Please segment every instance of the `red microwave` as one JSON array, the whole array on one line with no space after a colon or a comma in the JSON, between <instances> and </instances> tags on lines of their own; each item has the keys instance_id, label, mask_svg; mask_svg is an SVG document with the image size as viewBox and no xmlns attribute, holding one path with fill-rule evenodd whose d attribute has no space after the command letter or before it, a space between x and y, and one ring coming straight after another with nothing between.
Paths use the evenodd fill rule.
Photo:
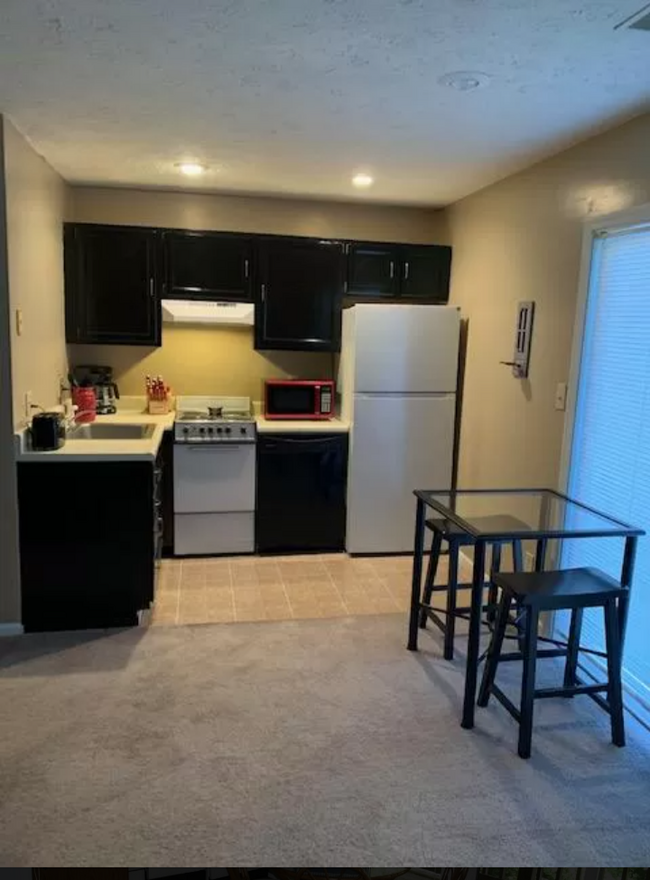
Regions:
<instances>
[{"instance_id":1,"label":"red microwave","mask_svg":"<svg viewBox=\"0 0 650 880\"><path fill-rule=\"evenodd\" d=\"M332 418L334 405L334 382L330 380L266 380L265 385L265 415L266 419L287 420L327 420Z\"/></svg>"}]
</instances>

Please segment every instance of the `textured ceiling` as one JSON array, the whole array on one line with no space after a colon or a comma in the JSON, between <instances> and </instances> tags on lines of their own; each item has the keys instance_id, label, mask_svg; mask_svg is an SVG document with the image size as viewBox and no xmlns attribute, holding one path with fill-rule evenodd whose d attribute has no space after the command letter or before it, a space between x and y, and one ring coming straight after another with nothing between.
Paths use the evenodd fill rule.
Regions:
<instances>
[{"instance_id":1,"label":"textured ceiling","mask_svg":"<svg viewBox=\"0 0 650 880\"><path fill-rule=\"evenodd\" d=\"M613 122L640 111L650 96L650 35L613 26L638 8L639 0L259 0L0 0L0 107L67 180L115 185L187 187L173 163L189 157L210 164L210 172L191 188L443 205ZM438 85L437 78L445 72L470 69L490 75L488 87L465 93ZM357 169L370 169L377 179L374 188L357 194L349 180Z\"/></svg>"}]
</instances>

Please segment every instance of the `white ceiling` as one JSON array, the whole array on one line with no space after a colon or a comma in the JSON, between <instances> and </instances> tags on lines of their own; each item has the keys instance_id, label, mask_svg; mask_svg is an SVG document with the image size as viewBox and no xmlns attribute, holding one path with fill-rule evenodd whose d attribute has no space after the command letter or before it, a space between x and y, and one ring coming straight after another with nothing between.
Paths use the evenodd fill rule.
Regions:
<instances>
[{"instance_id":1,"label":"white ceiling","mask_svg":"<svg viewBox=\"0 0 650 880\"><path fill-rule=\"evenodd\" d=\"M189 184L192 188L436 205L451 202L596 130L639 112L650 97L650 33L613 27L639 8L640 0L264 0L0 0L0 107L69 182L136 186L188 187L173 165L181 159L197 159L212 166L205 178ZM438 85L437 78L445 72L470 69L490 75L488 87L465 93ZM377 177L375 187L360 194L351 187L352 172L367 169Z\"/></svg>"}]
</instances>

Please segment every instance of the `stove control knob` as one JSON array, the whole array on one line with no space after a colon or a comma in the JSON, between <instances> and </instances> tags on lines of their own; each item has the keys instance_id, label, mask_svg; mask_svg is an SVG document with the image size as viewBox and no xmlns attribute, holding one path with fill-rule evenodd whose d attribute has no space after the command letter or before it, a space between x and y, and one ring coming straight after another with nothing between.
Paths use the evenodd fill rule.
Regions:
<instances>
[{"instance_id":1,"label":"stove control knob","mask_svg":"<svg viewBox=\"0 0 650 880\"><path fill-rule=\"evenodd\" d=\"M223 433L223 429L220 427L216 428L217 434L221 435Z\"/></svg>"},{"instance_id":2,"label":"stove control knob","mask_svg":"<svg viewBox=\"0 0 650 880\"><path fill-rule=\"evenodd\" d=\"M213 429L212 427L208 427L207 431L211 436L213 433Z\"/></svg>"},{"instance_id":3,"label":"stove control knob","mask_svg":"<svg viewBox=\"0 0 650 880\"><path fill-rule=\"evenodd\" d=\"M205 429L204 427L200 427L199 431L201 434L205 434Z\"/></svg>"},{"instance_id":4,"label":"stove control knob","mask_svg":"<svg viewBox=\"0 0 650 880\"><path fill-rule=\"evenodd\" d=\"M231 432L231 428L229 427L227 427L224 429L226 434L230 434Z\"/></svg>"},{"instance_id":5,"label":"stove control knob","mask_svg":"<svg viewBox=\"0 0 650 880\"><path fill-rule=\"evenodd\" d=\"M242 435L246 435L247 431L248 430L244 427L241 427L240 432Z\"/></svg>"},{"instance_id":6,"label":"stove control knob","mask_svg":"<svg viewBox=\"0 0 650 880\"><path fill-rule=\"evenodd\" d=\"M187 427L183 427L182 431L184 435L188 435L189 433L189 428L186 426Z\"/></svg>"}]
</instances>

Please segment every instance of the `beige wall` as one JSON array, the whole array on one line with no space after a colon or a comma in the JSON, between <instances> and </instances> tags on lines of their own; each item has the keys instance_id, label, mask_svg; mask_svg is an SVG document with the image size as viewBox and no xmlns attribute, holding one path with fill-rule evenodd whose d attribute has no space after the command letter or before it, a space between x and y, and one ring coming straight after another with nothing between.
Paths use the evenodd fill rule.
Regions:
<instances>
[{"instance_id":1,"label":"beige wall","mask_svg":"<svg viewBox=\"0 0 650 880\"><path fill-rule=\"evenodd\" d=\"M77 187L72 189L67 219L86 222L144 225L183 228L426 243L448 243L448 233L444 211L337 203L106 188ZM145 373L161 373L179 394L204 393L246 395L259 400L263 379L284 376L323 378L331 375L332 363L330 356L310 353L258 353L253 350L252 329L201 329L163 326L163 346L159 349L115 346L70 346L69 352L72 363L105 363L114 367L122 394L141 394Z\"/></svg>"},{"instance_id":2,"label":"beige wall","mask_svg":"<svg viewBox=\"0 0 650 880\"><path fill-rule=\"evenodd\" d=\"M470 324L460 462L459 484L472 487L489 486L557 485L565 414L554 410L555 385L568 379L584 222L600 216L650 201L650 114L594 138L456 203L448 212L453 250L451 301L460 305ZM511 360L516 303L520 300L535 300L536 310L529 381L516 380L499 360Z\"/></svg>"},{"instance_id":3,"label":"beige wall","mask_svg":"<svg viewBox=\"0 0 650 880\"><path fill-rule=\"evenodd\" d=\"M20 597L20 577L16 472L13 439L13 410L12 406L10 334L11 314L9 300L9 285L6 240L6 212L4 158L4 119L0 114L0 633L7 631L7 627L17 623L21 620Z\"/></svg>"},{"instance_id":4,"label":"beige wall","mask_svg":"<svg viewBox=\"0 0 650 880\"><path fill-rule=\"evenodd\" d=\"M59 377L67 374L64 322L62 231L66 187L63 181L9 122L5 120L5 165L9 288L11 315L11 341L14 421L17 426L25 423L24 394L31 390L33 401L45 407L58 403ZM23 319L22 335L17 335L16 310L21 310Z\"/></svg>"}]
</instances>

